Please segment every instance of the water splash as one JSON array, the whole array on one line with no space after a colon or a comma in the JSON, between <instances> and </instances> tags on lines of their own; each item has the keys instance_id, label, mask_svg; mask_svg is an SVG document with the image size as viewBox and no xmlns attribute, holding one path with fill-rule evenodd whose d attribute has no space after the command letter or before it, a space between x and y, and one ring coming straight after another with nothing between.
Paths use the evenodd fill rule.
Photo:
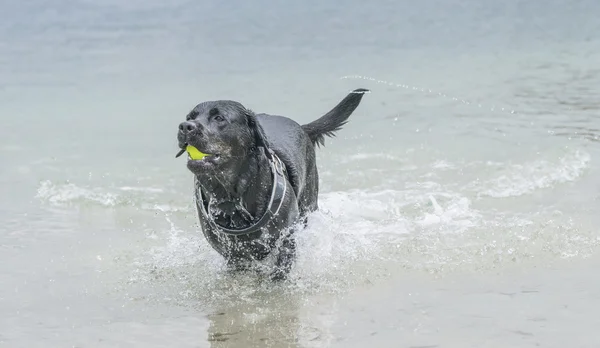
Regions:
<instances>
[{"instance_id":1,"label":"water splash","mask_svg":"<svg viewBox=\"0 0 600 348\"><path fill-rule=\"evenodd\" d=\"M56 185L49 180L45 180L40 183L36 197L52 204L62 205L85 202L89 202L105 206L114 206L124 202L117 194L106 192L102 189L91 189L80 187L72 183L68 183Z\"/></svg>"},{"instance_id":2,"label":"water splash","mask_svg":"<svg viewBox=\"0 0 600 348\"><path fill-rule=\"evenodd\" d=\"M550 188L558 184L575 181L582 176L589 167L591 159L590 155L582 151L578 150L560 157L558 162L549 160L538 160L523 164L513 164L504 166L501 170L502 174L484 182L473 186L478 192L478 196L487 196L497 198L514 197L528 194L540 189Z\"/></svg>"},{"instance_id":3,"label":"water splash","mask_svg":"<svg viewBox=\"0 0 600 348\"><path fill-rule=\"evenodd\" d=\"M489 107L485 106L480 103L476 103L465 99L452 96L445 93L426 88L414 86L378 79L371 77L359 75L347 75L339 78L342 79L360 79L386 85L389 86L407 89L407 90L418 91L432 95L444 98L452 101L461 103L465 105L471 105L480 108L488 108L492 112L500 111L512 114L516 114L518 112L515 110L502 107L498 107L494 106Z\"/></svg>"},{"instance_id":4,"label":"water splash","mask_svg":"<svg viewBox=\"0 0 600 348\"><path fill-rule=\"evenodd\" d=\"M179 205L169 204L164 201L165 189L153 187L141 187L125 186L112 188L104 186L96 187L85 186L67 182L65 183L56 183L49 180L45 180L40 183L35 197L54 206L95 205L106 207L123 207L127 206L136 207L150 211L169 211L173 212L184 211L189 211L191 208L191 204L185 205Z\"/></svg>"}]
</instances>

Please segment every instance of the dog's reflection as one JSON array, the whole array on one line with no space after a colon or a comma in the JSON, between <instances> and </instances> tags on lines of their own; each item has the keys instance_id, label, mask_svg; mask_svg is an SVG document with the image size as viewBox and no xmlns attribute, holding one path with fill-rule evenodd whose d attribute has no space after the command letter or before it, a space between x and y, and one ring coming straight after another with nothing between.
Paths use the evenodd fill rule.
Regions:
<instances>
[{"instance_id":1,"label":"dog's reflection","mask_svg":"<svg viewBox=\"0 0 600 348\"><path fill-rule=\"evenodd\" d=\"M212 347L218 348L229 347L301 347L298 343L298 335L300 330L298 301L287 294L282 290L268 293L261 292L245 298L225 300L208 316L210 322L208 330L208 340Z\"/></svg>"},{"instance_id":2,"label":"dog's reflection","mask_svg":"<svg viewBox=\"0 0 600 348\"><path fill-rule=\"evenodd\" d=\"M278 347L328 347L337 339L331 330L339 322L337 292L332 293L330 288L322 288L310 281L294 274L289 280L282 282L274 282L270 280L267 273L262 273L255 269L238 272L225 271L225 266L222 272L213 274L210 282L200 282L201 287L195 289L197 296L196 301L201 305L203 313L207 313L208 325L206 337L209 346L213 348Z\"/></svg>"}]
</instances>

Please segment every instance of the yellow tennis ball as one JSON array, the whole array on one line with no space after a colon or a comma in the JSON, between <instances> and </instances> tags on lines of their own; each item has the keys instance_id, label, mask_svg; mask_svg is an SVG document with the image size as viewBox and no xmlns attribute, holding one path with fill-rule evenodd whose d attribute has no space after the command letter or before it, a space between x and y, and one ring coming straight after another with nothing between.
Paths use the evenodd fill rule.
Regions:
<instances>
[{"instance_id":1,"label":"yellow tennis ball","mask_svg":"<svg viewBox=\"0 0 600 348\"><path fill-rule=\"evenodd\" d=\"M191 159L196 160L202 160L208 154L203 153L196 148L196 147L189 145L185 148L188 153Z\"/></svg>"}]
</instances>

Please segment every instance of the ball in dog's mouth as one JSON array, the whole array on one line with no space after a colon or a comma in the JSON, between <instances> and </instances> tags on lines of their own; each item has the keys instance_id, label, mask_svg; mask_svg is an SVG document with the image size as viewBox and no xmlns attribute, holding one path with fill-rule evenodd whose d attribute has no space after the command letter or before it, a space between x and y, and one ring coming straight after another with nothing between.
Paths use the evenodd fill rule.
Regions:
<instances>
[{"instance_id":1,"label":"ball in dog's mouth","mask_svg":"<svg viewBox=\"0 0 600 348\"><path fill-rule=\"evenodd\" d=\"M186 146L179 151L176 155L176 158L180 156L185 152L189 153L188 154L188 159L193 160L197 160L199 161L204 159L207 157L219 158L221 156L212 154L207 154L202 152L192 145L186 144Z\"/></svg>"},{"instance_id":2,"label":"ball in dog's mouth","mask_svg":"<svg viewBox=\"0 0 600 348\"><path fill-rule=\"evenodd\" d=\"M195 147L191 145L187 145L186 148L186 150L188 153L189 158L193 160L200 160L209 155L200 151Z\"/></svg>"}]
</instances>

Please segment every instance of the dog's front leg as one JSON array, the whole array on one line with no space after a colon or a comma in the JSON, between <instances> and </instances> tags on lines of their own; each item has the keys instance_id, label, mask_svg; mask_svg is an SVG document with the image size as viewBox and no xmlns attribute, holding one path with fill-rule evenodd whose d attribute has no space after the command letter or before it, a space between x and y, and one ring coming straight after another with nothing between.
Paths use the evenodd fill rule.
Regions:
<instances>
[{"instance_id":1,"label":"dog's front leg","mask_svg":"<svg viewBox=\"0 0 600 348\"><path fill-rule=\"evenodd\" d=\"M296 258L296 247L295 234L291 233L283 239L281 247L279 253L275 262L275 268L271 275L271 279L276 281L285 280L289 274L294 263Z\"/></svg>"}]
</instances>

